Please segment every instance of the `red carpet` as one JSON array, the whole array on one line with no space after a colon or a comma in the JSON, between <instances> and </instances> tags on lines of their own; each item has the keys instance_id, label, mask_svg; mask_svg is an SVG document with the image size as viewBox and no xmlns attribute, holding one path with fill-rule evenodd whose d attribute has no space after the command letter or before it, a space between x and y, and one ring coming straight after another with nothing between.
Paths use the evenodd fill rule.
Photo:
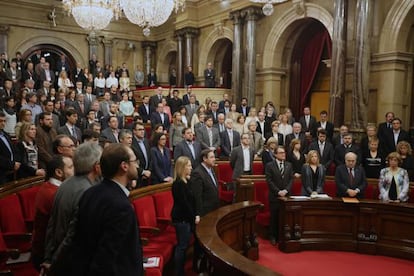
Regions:
<instances>
[{"instance_id":1,"label":"red carpet","mask_svg":"<svg viewBox=\"0 0 414 276\"><path fill-rule=\"evenodd\" d=\"M406 276L410 276L414 275L414 261L393 258L389 257L366 255L356 253L332 251L306 251L298 253L284 253L279 251L277 247L272 246L268 240L259 239L259 258L258 263L282 274L286 276L311 275L324 276L342 276L349 275L356 276L360 275L367 276L373 275L378 276L387 276L391 275Z\"/></svg>"}]
</instances>

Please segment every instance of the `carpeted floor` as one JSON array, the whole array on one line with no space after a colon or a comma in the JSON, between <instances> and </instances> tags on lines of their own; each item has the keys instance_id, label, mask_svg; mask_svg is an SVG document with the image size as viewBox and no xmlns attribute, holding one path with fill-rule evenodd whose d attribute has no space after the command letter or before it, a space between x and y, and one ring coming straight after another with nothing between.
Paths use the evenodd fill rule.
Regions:
<instances>
[{"instance_id":1,"label":"carpeted floor","mask_svg":"<svg viewBox=\"0 0 414 276\"><path fill-rule=\"evenodd\" d=\"M365 255L356 253L332 251L306 251L298 253L283 253L277 249L279 248L272 246L268 240L259 239L259 258L258 263L282 274L286 276L312 275L323 276L346 276L350 275L355 276L383 276L395 275L402 276L410 276L414 275L414 261L405 260L388 257L380 256Z\"/></svg>"}]
</instances>

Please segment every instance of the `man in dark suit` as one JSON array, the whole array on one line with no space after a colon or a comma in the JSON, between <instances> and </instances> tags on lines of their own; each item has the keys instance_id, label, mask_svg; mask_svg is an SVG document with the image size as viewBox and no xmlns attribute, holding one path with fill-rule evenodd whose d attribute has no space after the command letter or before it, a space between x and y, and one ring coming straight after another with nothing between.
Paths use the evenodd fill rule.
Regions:
<instances>
[{"instance_id":1,"label":"man in dark suit","mask_svg":"<svg viewBox=\"0 0 414 276\"><path fill-rule=\"evenodd\" d=\"M242 175L251 175L253 166L254 154L254 150L250 146L249 134L245 133L241 135L241 145L234 148L231 153L230 158L230 164L233 170L232 180L235 180Z\"/></svg>"},{"instance_id":2,"label":"man in dark suit","mask_svg":"<svg viewBox=\"0 0 414 276\"><path fill-rule=\"evenodd\" d=\"M201 152L201 157L202 161L200 165L192 171L189 183L188 184L193 193L195 202L195 215L201 217L219 208L220 204L218 186L218 181L214 173L215 157L214 150L206 149ZM193 267L197 268L198 261L203 256L203 251L199 243L196 238L194 245L194 252Z\"/></svg>"},{"instance_id":3,"label":"man in dark suit","mask_svg":"<svg viewBox=\"0 0 414 276\"><path fill-rule=\"evenodd\" d=\"M319 154L320 158L320 163L327 169L329 168L333 161L334 157L334 149L332 145L328 140L327 142L326 131L322 129L318 131L318 139L310 144L307 151L308 152L312 150L316 150Z\"/></svg>"},{"instance_id":4,"label":"man in dark suit","mask_svg":"<svg viewBox=\"0 0 414 276\"><path fill-rule=\"evenodd\" d=\"M214 88L216 84L215 81L215 76L216 78L215 71L212 66L212 64L213 63L209 62L206 69L204 70L205 86L207 88Z\"/></svg>"},{"instance_id":5,"label":"man in dark suit","mask_svg":"<svg viewBox=\"0 0 414 276\"><path fill-rule=\"evenodd\" d=\"M315 117L311 115L311 112L309 107L304 107L303 112L304 115L300 117L299 121L302 126L302 129L306 136L309 137L316 133L317 127L316 128L317 122Z\"/></svg>"},{"instance_id":6,"label":"man in dark suit","mask_svg":"<svg viewBox=\"0 0 414 276\"><path fill-rule=\"evenodd\" d=\"M237 107L236 111L246 117L248 116L250 110L250 106L248 106L248 99L244 97L241 100L241 105Z\"/></svg>"},{"instance_id":7,"label":"man in dark suit","mask_svg":"<svg viewBox=\"0 0 414 276\"><path fill-rule=\"evenodd\" d=\"M66 120L66 124L59 128L57 132L59 134L64 134L69 136L80 144L82 141L81 142L82 135L81 131L76 125L76 124L78 120L78 115L75 109L71 108L66 111L66 116L65 114Z\"/></svg>"},{"instance_id":8,"label":"man in dark suit","mask_svg":"<svg viewBox=\"0 0 414 276\"><path fill-rule=\"evenodd\" d=\"M4 130L6 123L6 115L0 110L0 185L13 180L14 176L14 172L20 168L20 163L15 161L15 151L14 146L11 141L9 136Z\"/></svg>"},{"instance_id":9,"label":"man in dark suit","mask_svg":"<svg viewBox=\"0 0 414 276\"><path fill-rule=\"evenodd\" d=\"M175 162L180 156L187 156L191 161L193 169L197 167L200 163L201 145L198 141L193 141L194 135L190 127L189 127L182 129L183 139L183 140L177 144L174 150L174 158Z\"/></svg>"},{"instance_id":10,"label":"man in dark suit","mask_svg":"<svg viewBox=\"0 0 414 276\"><path fill-rule=\"evenodd\" d=\"M335 180L337 188L337 196L342 197L350 197L363 198L365 189L367 185L365 173L363 168L357 165L357 155L352 152L348 152L345 156L345 164L341 165L336 168L335 176Z\"/></svg>"},{"instance_id":11,"label":"man in dark suit","mask_svg":"<svg viewBox=\"0 0 414 276\"><path fill-rule=\"evenodd\" d=\"M301 150L302 152L306 151L307 143L305 135L302 131L302 127L300 123L296 122L294 122L292 128L293 132L292 133L287 135L284 143L286 148L290 151L290 144L293 139L299 139L301 143Z\"/></svg>"},{"instance_id":12,"label":"man in dark suit","mask_svg":"<svg viewBox=\"0 0 414 276\"><path fill-rule=\"evenodd\" d=\"M151 114L151 125L152 129L155 129L155 126L158 124L162 124L164 128L164 130L168 131L170 126L170 123L169 118L167 114L163 112L163 105L162 103L158 103L158 105L156 111Z\"/></svg>"},{"instance_id":13,"label":"man in dark suit","mask_svg":"<svg viewBox=\"0 0 414 276\"><path fill-rule=\"evenodd\" d=\"M112 143L119 143L118 136L119 132L118 125L118 118L115 116L110 116L108 119L108 127L104 129L101 133L101 137L103 137L110 141Z\"/></svg>"},{"instance_id":14,"label":"man in dark suit","mask_svg":"<svg viewBox=\"0 0 414 276\"><path fill-rule=\"evenodd\" d=\"M343 144L341 144L335 147L334 160L336 167L345 163L345 157L346 153L350 152L354 152L357 156L357 164L359 165L362 159L362 158L359 146L353 143L353 137L351 133L347 133L343 135Z\"/></svg>"},{"instance_id":15,"label":"man in dark suit","mask_svg":"<svg viewBox=\"0 0 414 276\"><path fill-rule=\"evenodd\" d=\"M240 133L237 131L233 130L233 120L229 118L225 120L225 122L226 130L220 133L221 149L221 156L228 157L229 157L233 149L240 145L241 140L240 137Z\"/></svg>"},{"instance_id":16,"label":"man in dark suit","mask_svg":"<svg viewBox=\"0 0 414 276\"><path fill-rule=\"evenodd\" d=\"M344 125L341 125L339 129L339 133L335 135L334 135L331 142L335 150L336 146L343 144L343 136L349 132L349 130L348 126Z\"/></svg>"},{"instance_id":17,"label":"man in dark suit","mask_svg":"<svg viewBox=\"0 0 414 276\"><path fill-rule=\"evenodd\" d=\"M194 114L196 114L197 110L199 106L197 103L196 98L197 97L193 94L192 93L189 97L189 102L186 106L185 104L186 112L186 114L188 122L190 123Z\"/></svg>"},{"instance_id":18,"label":"man in dark suit","mask_svg":"<svg viewBox=\"0 0 414 276\"><path fill-rule=\"evenodd\" d=\"M399 118L394 118L392 121L392 129L388 131L385 132L385 137L384 135L385 140L383 144L382 143L385 155L386 156L390 153L396 151L396 145L401 141L405 141L409 143L410 143L410 137L407 131L403 130L401 126L402 122Z\"/></svg>"},{"instance_id":19,"label":"man in dark suit","mask_svg":"<svg viewBox=\"0 0 414 276\"><path fill-rule=\"evenodd\" d=\"M142 118L144 123L150 123L151 121L151 113L153 112L154 108L149 104L149 100L150 100L149 96L143 96L142 105L141 104L138 108L138 112L141 117Z\"/></svg>"},{"instance_id":20,"label":"man in dark suit","mask_svg":"<svg viewBox=\"0 0 414 276\"><path fill-rule=\"evenodd\" d=\"M269 188L269 198L271 219L270 222L270 240L272 245L275 245L279 237L279 216L279 212L280 204L278 198L282 197L286 197L290 192L292 185L293 176L293 172L292 165L288 162L286 162L286 150L282 147L278 147L275 152L276 158L274 161L268 162L265 166L265 170L266 180L268 184Z\"/></svg>"},{"instance_id":21,"label":"man in dark suit","mask_svg":"<svg viewBox=\"0 0 414 276\"><path fill-rule=\"evenodd\" d=\"M72 262L73 275L102 275L106 274L117 275L144 275L143 264L142 246L140 242L138 223L134 211L128 198L129 192L126 187L130 181L137 178L137 160L132 150L125 145L113 144L104 149L100 162L104 179L101 183L86 190L80 199L77 225L73 242L73 254L67 258L66 262Z\"/></svg>"},{"instance_id":22,"label":"man in dark suit","mask_svg":"<svg viewBox=\"0 0 414 276\"><path fill-rule=\"evenodd\" d=\"M48 62L44 63L42 70L41 68L39 74L39 78L42 84L44 80L45 81L49 81L52 85L55 83L55 75L53 71L51 70L50 70L49 66L50 66Z\"/></svg>"},{"instance_id":23,"label":"man in dark suit","mask_svg":"<svg viewBox=\"0 0 414 276\"><path fill-rule=\"evenodd\" d=\"M193 72L192 71L192 66L188 66L188 70L185 74L184 77L185 83L184 83L186 88L187 87L194 85L195 81L195 77Z\"/></svg>"},{"instance_id":24,"label":"man in dark suit","mask_svg":"<svg viewBox=\"0 0 414 276\"><path fill-rule=\"evenodd\" d=\"M132 148L136 156L139 161L138 176L138 187L146 186L149 184L149 180L151 176L151 161L150 146L148 141L145 137L145 128L143 124L134 121L133 127L133 131Z\"/></svg>"},{"instance_id":25,"label":"man in dark suit","mask_svg":"<svg viewBox=\"0 0 414 276\"><path fill-rule=\"evenodd\" d=\"M213 123L215 126L218 122L218 116L219 112L218 111L218 103L216 101L212 101L211 104L211 109L206 112L206 115L210 115L213 119Z\"/></svg>"},{"instance_id":26,"label":"man in dark suit","mask_svg":"<svg viewBox=\"0 0 414 276\"><path fill-rule=\"evenodd\" d=\"M162 102L163 96L163 91L162 87L158 87L156 91L155 90L156 94L152 96L151 97L149 103L151 107L155 108L153 109L157 108L158 104Z\"/></svg>"},{"instance_id":27,"label":"man in dark suit","mask_svg":"<svg viewBox=\"0 0 414 276\"><path fill-rule=\"evenodd\" d=\"M71 71L69 70L71 70L64 54L62 54L56 64L56 73L57 71L59 75L61 71L65 71L67 72L67 76L70 77Z\"/></svg>"},{"instance_id":28,"label":"man in dark suit","mask_svg":"<svg viewBox=\"0 0 414 276\"><path fill-rule=\"evenodd\" d=\"M179 91L178 89L174 89L172 93L172 97L168 97L167 100L168 106L170 106L171 110L171 114L173 115L174 113L179 111L179 109L183 104L182 99L178 97Z\"/></svg>"},{"instance_id":29,"label":"man in dark suit","mask_svg":"<svg viewBox=\"0 0 414 276\"><path fill-rule=\"evenodd\" d=\"M328 141L332 141L334 131L334 127L333 123L329 122L327 119L328 115L327 111L324 110L320 112L320 121L317 122L316 127L316 131L315 133L312 133L312 137L316 137L317 135L317 133L316 133L318 130L323 129L326 131L326 134Z\"/></svg>"},{"instance_id":30,"label":"man in dark suit","mask_svg":"<svg viewBox=\"0 0 414 276\"><path fill-rule=\"evenodd\" d=\"M392 122L395 117L395 114L392 112L387 112L385 115L385 122L380 123L378 126L377 136L380 141L380 143L384 143L386 139L385 137L387 132L389 132L392 128Z\"/></svg>"}]
</instances>

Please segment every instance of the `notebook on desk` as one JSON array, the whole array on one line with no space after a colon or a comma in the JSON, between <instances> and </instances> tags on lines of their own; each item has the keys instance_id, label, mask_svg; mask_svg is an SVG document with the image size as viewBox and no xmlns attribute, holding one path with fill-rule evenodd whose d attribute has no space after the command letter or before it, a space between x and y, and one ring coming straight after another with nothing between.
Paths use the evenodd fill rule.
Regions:
<instances>
[{"instance_id":1,"label":"notebook on desk","mask_svg":"<svg viewBox=\"0 0 414 276\"><path fill-rule=\"evenodd\" d=\"M342 198L343 202L346 203L359 203L359 200L357 198L343 197Z\"/></svg>"}]
</instances>

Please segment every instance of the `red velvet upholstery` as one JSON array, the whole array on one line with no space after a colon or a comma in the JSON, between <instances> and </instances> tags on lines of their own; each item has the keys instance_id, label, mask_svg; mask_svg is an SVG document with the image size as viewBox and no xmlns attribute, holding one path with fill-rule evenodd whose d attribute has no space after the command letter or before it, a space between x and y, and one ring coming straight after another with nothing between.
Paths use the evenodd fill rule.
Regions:
<instances>
[{"instance_id":1,"label":"red velvet upholstery","mask_svg":"<svg viewBox=\"0 0 414 276\"><path fill-rule=\"evenodd\" d=\"M174 202L173 198L172 193L171 191L164 191L166 192L161 192L153 194L153 198L156 210L156 215L158 220L158 224L162 231L170 231L175 233L175 229L171 224L171 213ZM162 225L161 221L163 221Z\"/></svg>"},{"instance_id":2,"label":"red velvet upholstery","mask_svg":"<svg viewBox=\"0 0 414 276\"><path fill-rule=\"evenodd\" d=\"M301 178L294 178L293 180L292 187L290 193L290 195L296 196L300 196L302 191L302 185Z\"/></svg>"},{"instance_id":3,"label":"red velvet upholstery","mask_svg":"<svg viewBox=\"0 0 414 276\"><path fill-rule=\"evenodd\" d=\"M35 186L18 192L18 196L22 207L23 214L25 221L31 225L33 224L35 213L35 202L36 196L40 188L40 186Z\"/></svg>"},{"instance_id":4,"label":"red velvet upholstery","mask_svg":"<svg viewBox=\"0 0 414 276\"><path fill-rule=\"evenodd\" d=\"M229 162L225 162L221 163L218 163L217 166L217 179L226 183L229 183L233 181L232 177L233 173L233 169L231 167Z\"/></svg>"},{"instance_id":5,"label":"red velvet upholstery","mask_svg":"<svg viewBox=\"0 0 414 276\"><path fill-rule=\"evenodd\" d=\"M324 193L329 195L331 197L336 197L336 191L337 189L336 184L334 180L326 180L324 186Z\"/></svg>"},{"instance_id":6,"label":"red velvet upholstery","mask_svg":"<svg viewBox=\"0 0 414 276\"><path fill-rule=\"evenodd\" d=\"M256 217L256 220L258 224L264 226L268 226L270 222L270 215L269 198L269 194L268 185L266 181L262 180L263 181L255 181L254 186L255 196L255 200L260 202L265 206L261 209L260 209Z\"/></svg>"},{"instance_id":7,"label":"red velvet upholstery","mask_svg":"<svg viewBox=\"0 0 414 276\"><path fill-rule=\"evenodd\" d=\"M264 174L264 167L262 162L258 161L254 161L253 163L252 174L255 175L260 175Z\"/></svg>"},{"instance_id":8,"label":"red velvet upholstery","mask_svg":"<svg viewBox=\"0 0 414 276\"><path fill-rule=\"evenodd\" d=\"M372 185L368 184L364 195L365 199L377 199L377 201L379 197L379 193L378 186L374 185Z\"/></svg>"}]
</instances>

